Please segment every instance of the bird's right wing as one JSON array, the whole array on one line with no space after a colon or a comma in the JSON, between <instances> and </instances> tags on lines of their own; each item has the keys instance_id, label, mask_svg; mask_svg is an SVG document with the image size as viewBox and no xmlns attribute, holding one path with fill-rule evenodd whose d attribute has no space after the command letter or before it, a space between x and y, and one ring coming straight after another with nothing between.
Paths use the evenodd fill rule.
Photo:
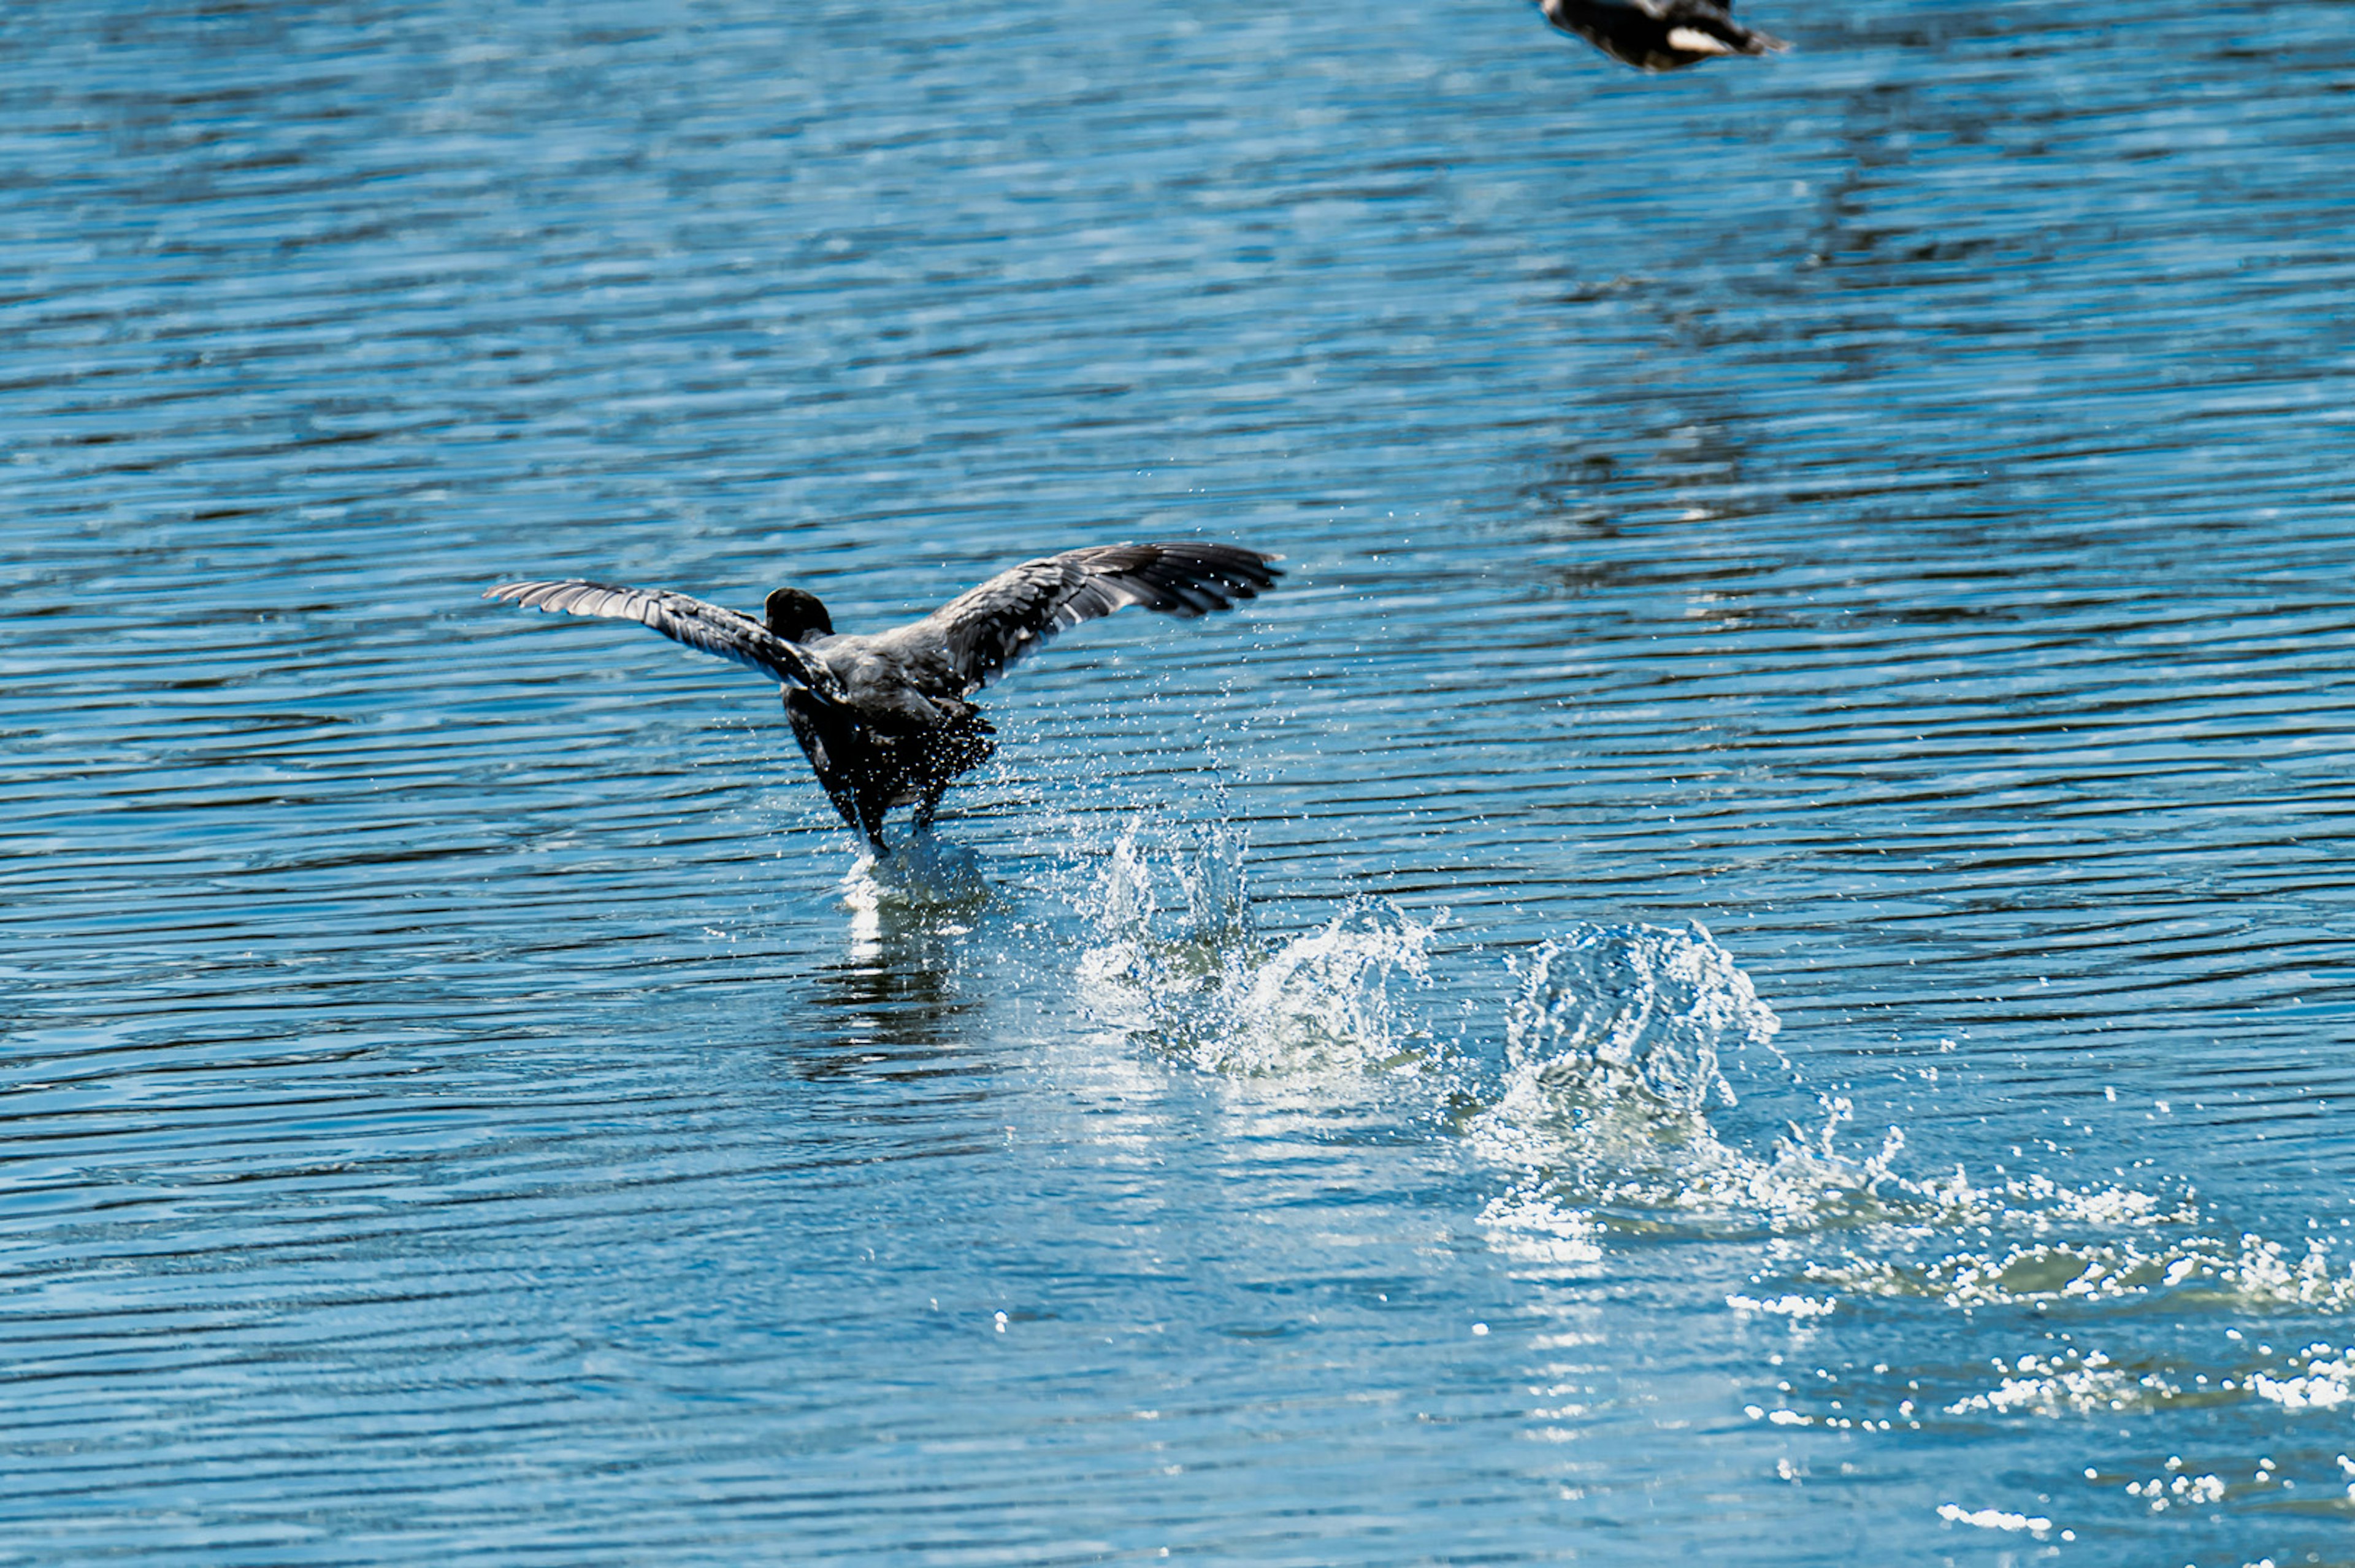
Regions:
<instances>
[{"instance_id":1,"label":"bird's right wing","mask_svg":"<svg viewBox=\"0 0 2355 1568\"><path fill-rule=\"evenodd\" d=\"M800 645L776 635L757 621L734 611L667 590L650 590L569 580L509 582L486 590L484 598L548 611L635 621L681 644L723 657L837 703L845 698L835 675Z\"/></svg>"}]
</instances>

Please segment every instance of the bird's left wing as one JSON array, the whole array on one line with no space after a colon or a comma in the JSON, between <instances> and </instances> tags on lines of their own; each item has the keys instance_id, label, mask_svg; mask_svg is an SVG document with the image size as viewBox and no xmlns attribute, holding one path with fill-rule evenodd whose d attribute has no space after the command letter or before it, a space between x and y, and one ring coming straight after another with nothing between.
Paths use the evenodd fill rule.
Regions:
<instances>
[{"instance_id":1,"label":"bird's left wing","mask_svg":"<svg viewBox=\"0 0 2355 1568\"><path fill-rule=\"evenodd\" d=\"M907 630L938 636L968 694L1059 631L1134 604L1188 619L1228 608L1272 585L1279 573L1272 563L1278 558L1231 546L1195 541L1086 548L1025 562L979 584Z\"/></svg>"},{"instance_id":2,"label":"bird's left wing","mask_svg":"<svg viewBox=\"0 0 2355 1568\"><path fill-rule=\"evenodd\" d=\"M488 589L483 597L547 611L635 621L681 644L723 657L835 702L843 701L843 692L834 675L799 645L777 635L758 622L737 612L677 592L569 580L509 582Z\"/></svg>"}]
</instances>

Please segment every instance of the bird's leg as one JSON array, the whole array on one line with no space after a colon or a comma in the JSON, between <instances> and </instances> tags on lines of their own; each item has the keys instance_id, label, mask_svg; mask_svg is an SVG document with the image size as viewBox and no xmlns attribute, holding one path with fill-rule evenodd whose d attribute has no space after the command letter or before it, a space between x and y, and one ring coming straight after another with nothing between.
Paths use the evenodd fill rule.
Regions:
<instances>
[{"instance_id":1,"label":"bird's leg","mask_svg":"<svg viewBox=\"0 0 2355 1568\"><path fill-rule=\"evenodd\" d=\"M929 834L932 830L934 816L946 788L943 784L927 788L914 806L913 826L916 830Z\"/></svg>"},{"instance_id":2,"label":"bird's leg","mask_svg":"<svg viewBox=\"0 0 2355 1568\"><path fill-rule=\"evenodd\" d=\"M866 808L866 802L860 804L860 827L871 847L876 859L879 861L891 858L891 851L882 834L884 818L888 812L888 807L870 811Z\"/></svg>"}]
</instances>

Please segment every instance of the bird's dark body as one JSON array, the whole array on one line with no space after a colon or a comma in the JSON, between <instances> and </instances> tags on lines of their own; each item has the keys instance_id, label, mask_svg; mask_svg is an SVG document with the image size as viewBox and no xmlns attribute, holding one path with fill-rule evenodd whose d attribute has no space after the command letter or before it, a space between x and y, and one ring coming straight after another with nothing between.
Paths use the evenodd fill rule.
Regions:
<instances>
[{"instance_id":1,"label":"bird's dark body","mask_svg":"<svg viewBox=\"0 0 2355 1568\"><path fill-rule=\"evenodd\" d=\"M1646 71L1664 72L1724 55L1762 55L1785 48L1782 40L1733 21L1728 5L1710 0L1540 0L1544 16L1555 27L1583 38L1614 59Z\"/></svg>"},{"instance_id":2,"label":"bird's dark body","mask_svg":"<svg viewBox=\"0 0 2355 1568\"><path fill-rule=\"evenodd\" d=\"M788 688L783 697L788 722L816 777L845 823L879 847L884 816L894 805L912 805L917 827L929 827L943 793L957 777L986 763L996 752L993 728L975 705L962 702L935 730L892 732L864 722L855 713L822 703L803 690Z\"/></svg>"},{"instance_id":3,"label":"bird's dark body","mask_svg":"<svg viewBox=\"0 0 2355 1568\"><path fill-rule=\"evenodd\" d=\"M1185 542L1098 547L1031 560L1001 573L918 621L876 635L837 635L824 604L805 591L785 587L769 594L762 621L675 592L571 581L516 582L496 586L485 595L548 610L634 620L677 641L778 677L792 731L838 815L886 856L881 825L891 808L911 805L918 827L927 827L949 784L995 754L994 730L970 699L990 677L1060 630L1133 604L1186 618L1229 608L1274 582L1273 558L1231 546Z\"/></svg>"}]
</instances>

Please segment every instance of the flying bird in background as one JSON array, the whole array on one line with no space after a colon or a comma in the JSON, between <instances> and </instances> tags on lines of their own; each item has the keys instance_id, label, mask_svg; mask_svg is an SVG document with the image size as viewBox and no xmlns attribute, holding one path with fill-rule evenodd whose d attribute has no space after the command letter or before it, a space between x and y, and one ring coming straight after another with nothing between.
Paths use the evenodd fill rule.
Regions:
<instances>
[{"instance_id":1,"label":"flying bird in background","mask_svg":"<svg viewBox=\"0 0 2355 1568\"><path fill-rule=\"evenodd\" d=\"M1556 28L1582 37L1612 58L1646 71L1665 72L1723 55L1756 56L1785 49L1784 41L1732 21L1729 6L1711 0L1539 0L1545 17Z\"/></svg>"},{"instance_id":2,"label":"flying bird in background","mask_svg":"<svg viewBox=\"0 0 2355 1568\"><path fill-rule=\"evenodd\" d=\"M879 859L890 855L880 830L890 808L911 804L917 828L927 828L948 784L994 754L993 728L970 699L995 676L1061 630L1133 605L1188 619L1229 608L1273 584L1275 557L1218 543L1175 542L1096 547L1033 560L996 575L916 622L873 635L837 634L826 608L811 593L788 586L769 593L761 620L677 592L569 580L508 582L488 589L483 597L545 610L636 621L682 644L728 659L780 680L788 722L843 821L865 836Z\"/></svg>"}]
</instances>

